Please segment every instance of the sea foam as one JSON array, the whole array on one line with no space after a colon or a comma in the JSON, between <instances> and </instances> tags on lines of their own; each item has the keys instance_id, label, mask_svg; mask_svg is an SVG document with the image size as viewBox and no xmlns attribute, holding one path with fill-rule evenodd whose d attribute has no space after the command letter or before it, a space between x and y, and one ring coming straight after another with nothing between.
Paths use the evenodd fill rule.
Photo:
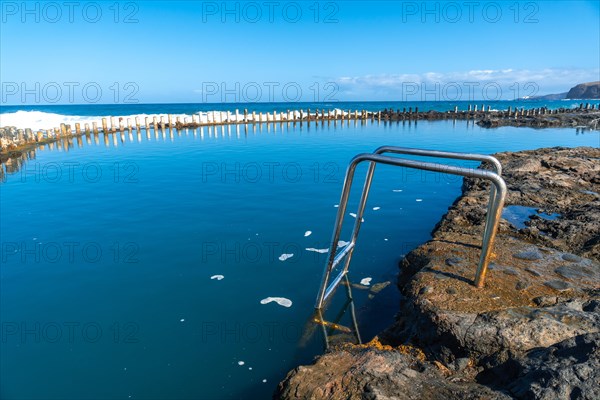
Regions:
<instances>
[{"instance_id":1,"label":"sea foam","mask_svg":"<svg viewBox=\"0 0 600 400\"><path fill-rule=\"evenodd\" d=\"M281 306L286 307L288 308L292 306L292 301L286 298L280 297L268 297L260 301L261 304L267 304L271 302L275 302Z\"/></svg>"},{"instance_id":2,"label":"sea foam","mask_svg":"<svg viewBox=\"0 0 600 400\"><path fill-rule=\"evenodd\" d=\"M306 248L305 250L313 252L322 253L326 253L330 250L328 248L322 249L310 248Z\"/></svg>"}]
</instances>

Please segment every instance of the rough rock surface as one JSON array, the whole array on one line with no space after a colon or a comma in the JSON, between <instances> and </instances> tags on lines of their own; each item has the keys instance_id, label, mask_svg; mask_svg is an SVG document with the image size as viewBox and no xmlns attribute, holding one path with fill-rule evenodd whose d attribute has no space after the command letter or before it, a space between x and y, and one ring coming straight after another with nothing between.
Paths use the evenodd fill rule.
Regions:
<instances>
[{"instance_id":1,"label":"rough rock surface","mask_svg":"<svg viewBox=\"0 0 600 400\"><path fill-rule=\"evenodd\" d=\"M600 126L600 112L592 110L590 111L585 110L567 109L555 114L521 114L512 116L501 113L493 113L480 116L477 120L478 125L485 128L493 128L501 126L534 127L536 128L557 127L575 127L593 129L598 129Z\"/></svg>"},{"instance_id":2,"label":"rough rock surface","mask_svg":"<svg viewBox=\"0 0 600 400\"><path fill-rule=\"evenodd\" d=\"M477 289L471 284L479 258L489 188L486 183L465 179L461 196L434 230L432 240L409 253L402 261L398 285L403 295L396 323L380 335L381 342L391 347L390 353L399 353L402 346L413 345L423 352L422 368L438 367L446 372L426 380L442 394L458 381L463 382L462 397L491 398L508 394L516 398L537 399L564 398L598 398L597 389L588 380L597 376L598 338L600 328L600 148L553 148L496 155L502 163L508 190L506 206L530 207L534 214L520 222L502 219L494 248L493 261L488 272L484 289ZM367 354L376 350L362 349L359 354L346 350L327 354L314 365L293 371L279 387L278 396L282 398L320 398L353 398L401 398L414 387L398 378L403 372L398 356L405 363L411 362L406 355L382 355L376 363ZM374 375L369 372L375 364L387 373ZM509 376L510 379L488 379L495 374ZM345 360L344 368L335 364L338 356ZM555 215L555 219L547 219L542 212ZM328 392L314 391L327 386ZM392 360L400 366L387 365ZM382 393L378 397L368 393Z\"/></svg>"},{"instance_id":3,"label":"rough rock surface","mask_svg":"<svg viewBox=\"0 0 600 400\"><path fill-rule=\"evenodd\" d=\"M534 207L546 213L554 213L561 214L559 218L552 220L545 219L537 215L527 222L528 228L519 230L505 222L500 227L501 234L514 235L525 241L539 244L599 260L600 256L600 148L553 148L511 153L500 153L496 155L503 167L508 190L506 206L514 205ZM479 234L483 228L488 189L484 183L466 179L463 189L465 195L458 200L436 230L435 235L454 232L471 233L474 227Z\"/></svg>"},{"instance_id":4,"label":"rough rock surface","mask_svg":"<svg viewBox=\"0 0 600 400\"><path fill-rule=\"evenodd\" d=\"M437 111L424 111L412 110L412 108L400 110L386 109L381 112L381 119L385 121L416 121L425 120L429 121L440 120L470 120L485 128L493 128L503 126L530 127L538 128L551 127L574 127L586 129L600 129L600 112L595 104L581 103L578 108L563 108L550 110L546 108L525 109L489 110L484 110L484 105L478 110L441 112Z\"/></svg>"},{"instance_id":5,"label":"rough rock surface","mask_svg":"<svg viewBox=\"0 0 600 400\"><path fill-rule=\"evenodd\" d=\"M415 357L390 348L385 349L361 348L355 347L341 350L323 356L311 367L299 367L290 373L284 382L280 383L276 397L290 399L396 399L400 400L435 399L443 400L488 399L511 399L502 392L491 390L485 386L458 378L451 380L447 379L448 370L433 363L422 362Z\"/></svg>"},{"instance_id":6,"label":"rough rock surface","mask_svg":"<svg viewBox=\"0 0 600 400\"><path fill-rule=\"evenodd\" d=\"M596 289L600 288L600 196L596 195L600 190L600 149L584 148L575 149L556 148L514 153L497 154L504 167L504 175L508 189L506 206L528 206L561 215L556 220L545 220L536 216L526 221L524 229L518 229L506 220L502 221L494 249L495 258L488 274L485 291L471 286L477 264L489 187L484 183L466 179L463 189L464 194L451 208L434 232L432 240L412 252L403 260L399 285L405 296L397 324L385 333L389 340L413 340L443 361L450 361L456 356L470 356L480 361L491 358L501 362L509 351L524 351L541 346L546 347L575 335L600 331L600 314L586 310L586 303L598 298Z\"/></svg>"},{"instance_id":7,"label":"rough rock surface","mask_svg":"<svg viewBox=\"0 0 600 400\"><path fill-rule=\"evenodd\" d=\"M570 89L566 96L567 99L600 99L600 81L595 82L583 83Z\"/></svg>"},{"instance_id":8,"label":"rough rock surface","mask_svg":"<svg viewBox=\"0 0 600 400\"><path fill-rule=\"evenodd\" d=\"M488 382L500 383L507 388L511 395L518 398L531 398L548 400L557 399L600 399L600 333L572 337L551 347L533 350L524 357L510 360L494 369L484 372L479 379Z\"/></svg>"}]
</instances>

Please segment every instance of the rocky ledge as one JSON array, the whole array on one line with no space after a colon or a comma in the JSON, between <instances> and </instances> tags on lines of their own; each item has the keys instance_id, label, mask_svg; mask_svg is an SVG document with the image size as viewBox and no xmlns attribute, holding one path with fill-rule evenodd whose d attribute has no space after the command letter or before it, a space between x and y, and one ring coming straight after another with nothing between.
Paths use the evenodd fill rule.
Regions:
<instances>
[{"instance_id":1,"label":"rocky ledge","mask_svg":"<svg viewBox=\"0 0 600 400\"><path fill-rule=\"evenodd\" d=\"M484 128L494 128L502 126L529 127L535 128L560 127L573 127L583 129L591 129L595 130L600 128L600 112L595 104L581 103L578 108L569 108L549 109L544 107L525 109L513 109L509 106L507 110L491 110L489 106L482 105L480 109L469 107L469 111L449 111L445 112L433 111L421 112L417 109L390 110L386 109L381 112L381 119L385 121L414 121L425 120L429 121L442 120L471 120Z\"/></svg>"},{"instance_id":2,"label":"rocky ledge","mask_svg":"<svg viewBox=\"0 0 600 400\"><path fill-rule=\"evenodd\" d=\"M508 188L507 205L494 248L493 260L483 290L471 286L479 256L488 192L488 184L468 179L464 181L463 192L434 230L431 240L411 252L401 261L398 285L403 296L396 322L367 345L345 344L318 358L313 365L297 367L279 385L274 398L293 399L506 399L600 398L600 215L600 148L552 148L496 155L503 165Z\"/></svg>"}]
</instances>

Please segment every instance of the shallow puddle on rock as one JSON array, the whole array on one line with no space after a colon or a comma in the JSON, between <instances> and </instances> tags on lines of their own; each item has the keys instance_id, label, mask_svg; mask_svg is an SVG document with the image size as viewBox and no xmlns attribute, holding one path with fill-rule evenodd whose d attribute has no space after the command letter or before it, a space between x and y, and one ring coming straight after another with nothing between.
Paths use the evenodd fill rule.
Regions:
<instances>
[{"instance_id":1,"label":"shallow puddle on rock","mask_svg":"<svg viewBox=\"0 0 600 400\"><path fill-rule=\"evenodd\" d=\"M511 205L507 206L503 209L502 217L508 221L518 229L523 229L527 227L526 222L529 221L532 216L536 215L543 219L550 220L554 220L561 216L556 213L551 214L543 213L538 213L537 209L533 207L529 207L517 205Z\"/></svg>"}]
</instances>

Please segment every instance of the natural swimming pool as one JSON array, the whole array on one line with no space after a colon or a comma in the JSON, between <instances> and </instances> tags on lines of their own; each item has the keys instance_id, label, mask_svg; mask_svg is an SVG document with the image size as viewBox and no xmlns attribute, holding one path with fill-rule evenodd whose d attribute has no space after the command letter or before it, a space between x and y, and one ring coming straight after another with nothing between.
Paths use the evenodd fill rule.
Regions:
<instances>
[{"instance_id":1,"label":"natural swimming pool","mask_svg":"<svg viewBox=\"0 0 600 400\"><path fill-rule=\"evenodd\" d=\"M95 138L74 140L68 151L44 148L0 185L2 260L0 273L1 361L2 397L65 398L267 398L287 371L323 350L318 331L305 341L326 254L307 250L328 248L345 168L351 157L383 145L488 153L554 146L599 146L599 132L580 132L573 129L483 128L463 122L442 122L345 124L289 126L268 125L184 132L150 132L150 139L129 134ZM378 166L350 276L354 283L370 276L372 284L394 281L400 256L428 239L432 228L460 192L461 178ZM391 322L396 308L396 290L393 283L371 298L367 290L354 290L359 325L365 341ZM272 296L292 300L290 308L260 301ZM359 192L355 189L348 211L355 209ZM352 218L348 216L343 238L349 238ZM340 290L331 313L342 300ZM474 166L478 164L454 161L455 165Z\"/></svg>"}]
</instances>

